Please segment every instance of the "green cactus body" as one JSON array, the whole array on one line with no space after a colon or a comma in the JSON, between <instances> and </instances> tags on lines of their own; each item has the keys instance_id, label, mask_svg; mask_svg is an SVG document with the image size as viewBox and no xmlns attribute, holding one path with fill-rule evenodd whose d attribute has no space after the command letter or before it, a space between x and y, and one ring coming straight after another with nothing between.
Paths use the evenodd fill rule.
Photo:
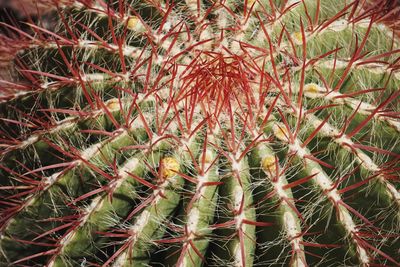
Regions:
<instances>
[{"instance_id":1,"label":"green cactus body","mask_svg":"<svg viewBox=\"0 0 400 267\"><path fill-rule=\"evenodd\" d=\"M400 266L400 260L400 104L399 41L391 28L384 24L383 7L369 8L368 1L286 0L207 1L121 0L57 1L53 27L48 29L40 23L30 25L33 34L24 33L12 25L0 24L16 39L29 43L15 58L19 80L1 84L0 105L0 266L255 266Z\"/></svg>"}]
</instances>

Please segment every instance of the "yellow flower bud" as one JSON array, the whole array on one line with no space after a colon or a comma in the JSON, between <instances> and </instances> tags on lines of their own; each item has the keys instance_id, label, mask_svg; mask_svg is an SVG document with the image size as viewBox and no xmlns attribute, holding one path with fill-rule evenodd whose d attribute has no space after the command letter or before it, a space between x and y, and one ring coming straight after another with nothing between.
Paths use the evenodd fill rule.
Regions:
<instances>
[{"instance_id":1,"label":"yellow flower bud","mask_svg":"<svg viewBox=\"0 0 400 267\"><path fill-rule=\"evenodd\" d=\"M127 22L127 29L134 31L136 31L140 32L142 27L142 24L140 20L137 16L133 16L129 18Z\"/></svg>"},{"instance_id":2,"label":"yellow flower bud","mask_svg":"<svg viewBox=\"0 0 400 267\"><path fill-rule=\"evenodd\" d=\"M279 125L279 127L276 123L273 127L273 130L275 137L282 141L287 142L289 141L289 134L287 128L283 125Z\"/></svg>"},{"instance_id":3,"label":"yellow flower bud","mask_svg":"<svg viewBox=\"0 0 400 267\"><path fill-rule=\"evenodd\" d=\"M275 161L275 157L273 156L267 156L263 158L261 164L262 168L265 173L273 173L276 169Z\"/></svg>"},{"instance_id":4,"label":"yellow flower bud","mask_svg":"<svg viewBox=\"0 0 400 267\"><path fill-rule=\"evenodd\" d=\"M303 39L302 32L296 32L292 34L292 39L296 45L302 45L303 43Z\"/></svg>"},{"instance_id":5,"label":"yellow flower bud","mask_svg":"<svg viewBox=\"0 0 400 267\"><path fill-rule=\"evenodd\" d=\"M319 92L319 86L317 84L313 83L308 83L310 84L306 84L304 88L304 91L313 93L318 92Z\"/></svg>"},{"instance_id":6,"label":"yellow flower bud","mask_svg":"<svg viewBox=\"0 0 400 267\"><path fill-rule=\"evenodd\" d=\"M112 111L115 110L120 109L120 105L118 100L114 99L115 100L111 100L106 103L107 108Z\"/></svg>"},{"instance_id":7,"label":"yellow flower bud","mask_svg":"<svg viewBox=\"0 0 400 267\"><path fill-rule=\"evenodd\" d=\"M160 169L161 167L161 177L165 179L170 178L175 175L179 171L180 167L179 163L175 158L171 157L166 157L161 160Z\"/></svg>"}]
</instances>

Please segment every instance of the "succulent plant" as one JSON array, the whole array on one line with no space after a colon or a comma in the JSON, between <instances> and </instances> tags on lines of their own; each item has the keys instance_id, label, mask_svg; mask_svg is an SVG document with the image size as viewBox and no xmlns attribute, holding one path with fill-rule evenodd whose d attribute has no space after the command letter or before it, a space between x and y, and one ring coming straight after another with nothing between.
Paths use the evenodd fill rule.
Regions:
<instances>
[{"instance_id":1,"label":"succulent plant","mask_svg":"<svg viewBox=\"0 0 400 267\"><path fill-rule=\"evenodd\" d=\"M25 33L15 26L2 23L19 47L14 61L21 80L12 82L3 81L0 108L0 266L324 266L400 266L400 116L399 42L393 29L385 25L384 5L371 5L365 1L325 0L166 1L162 0L76 0L56 2L55 28L47 28L41 23L28 23L33 34Z\"/></svg>"}]
</instances>

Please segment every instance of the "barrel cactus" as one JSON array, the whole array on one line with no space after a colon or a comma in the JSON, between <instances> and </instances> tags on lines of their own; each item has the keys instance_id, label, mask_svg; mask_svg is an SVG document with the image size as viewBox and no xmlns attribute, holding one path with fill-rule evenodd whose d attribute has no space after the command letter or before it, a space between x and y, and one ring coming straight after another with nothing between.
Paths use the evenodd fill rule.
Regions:
<instances>
[{"instance_id":1,"label":"barrel cactus","mask_svg":"<svg viewBox=\"0 0 400 267\"><path fill-rule=\"evenodd\" d=\"M182 0L75 0L54 2L55 11L50 24L28 22L31 33L24 32L14 25L0 24L19 47L13 63L19 76L17 81L3 81L0 108L0 266L332 266L400 266L400 136L399 105L400 83L399 60L400 44L393 28L385 24L385 6L364 1L336 0L246 0L242 1Z\"/></svg>"}]
</instances>

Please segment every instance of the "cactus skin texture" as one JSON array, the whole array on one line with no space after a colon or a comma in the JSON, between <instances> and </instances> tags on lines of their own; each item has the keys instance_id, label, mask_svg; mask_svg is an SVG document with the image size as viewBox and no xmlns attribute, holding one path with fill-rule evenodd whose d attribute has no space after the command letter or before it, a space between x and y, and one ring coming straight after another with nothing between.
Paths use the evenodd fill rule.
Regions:
<instances>
[{"instance_id":1,"label":"cactus skin texture","mask_svg":"<svg viewBox=\"0 0 400 267\"><path fill-rule=\"evenodd\" d=\"M338 0L313 0L295 1L273 0L218 1L192 0L169 2L161 0L76 0L56 3L55 28L47 29L41 23L31 24L32 34L27 34L12 25L0 24L24 48L17 53L15 61L21 82L3 82L0 109L0 187L1 205L0 228L0 266L357 266L400 266L400 200L399 41L391 28L381 22L385 19L376 6L372 9L362 1Z\"/></svg>"}]
</instances>

